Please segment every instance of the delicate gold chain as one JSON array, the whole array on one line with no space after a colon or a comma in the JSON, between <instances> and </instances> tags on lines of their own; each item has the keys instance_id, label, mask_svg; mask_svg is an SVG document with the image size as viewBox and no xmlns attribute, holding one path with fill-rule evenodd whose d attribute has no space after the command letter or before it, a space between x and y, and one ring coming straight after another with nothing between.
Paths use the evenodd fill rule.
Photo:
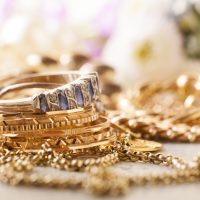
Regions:
<instances>
[{"instance_id":1,"label":"delicate gold chain","mask_svg":"<svg viewBox=\"0 0 200 200\"><path fill-rule=\"evenodd\" d=\"M183 74L185 75L180 75L177 79L173 80L168 80L164 82L150 82L141 85L134 90L133 95L132 102L135 107L144 109L153 112L168 115L173 115L177 116L193 108L198 108L199 102L199 79L198 75L189 75Z\"/></svg>"}]
</instances>

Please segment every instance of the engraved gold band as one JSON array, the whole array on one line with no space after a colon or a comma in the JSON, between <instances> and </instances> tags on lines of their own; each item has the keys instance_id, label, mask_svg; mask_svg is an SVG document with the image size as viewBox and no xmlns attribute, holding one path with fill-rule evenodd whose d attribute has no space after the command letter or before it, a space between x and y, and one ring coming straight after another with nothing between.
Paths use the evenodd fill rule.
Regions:
<instances>
[{"instance_id":1,"label":"engraved gold band","mask_svg":"<svg viewBox=\"0 0 200 200\"><path fill-rule=\"evenodd\" d=\"M95 121L99 118L99 113L92 107L90 107L86 109L78 109L67 111L54 111L43 114L29 114L7 115L1 115L0 118L0 133L20 132L41 131L55 129L68 128L66 127L77 125L88 123Z\"/></svg>"},{"instance_id":2,"label":"engraved gold band","mask_svg":"<svg viewBox=\"0 0 200 200\"><path fill-rule=\"evenodd\" d=\"M105 130L101 132L93 133L89 135L85 136L80 135L73 138L63 137L48 137L48 141L53 149L58 150L68 151L73 150L78 150L95 147L102 145L105 145L111 142L116 141L116 133L111 131L109 128L107 131ZM41 145L45 143L46 140L47 142L47 137L41 137L37 138L33 137L12 137L14 138L4 136L0 136L0 143L1 145L5 145L10 148L12 149L29 150L37 150L41 149Z\"/></svg>"},{"instance_id":3,"label":"engraved gold band","mask_svg":"<svg viewBox=\"0 0 200 200\"><path fill-rule=\"evenodd\" d=\"M109 128L110 124L109 120L107 118L101 117L99 119L94 122L92 122L88 124L82 124L64 127L55 127L51 126L49 127L45 127L45 129L40 129L32 130L34 129L29 130L25 130L19 131L21 130L16 131L16 130L11 131L7 131L1 132L0 136L1 135L3 135L11 137L16 137L20 136L24 137L28 136L29 137L40 137L44 135L49 136L53 135L53 134L58 136L59 137L60 135L69 136L86 135L87 133L100 131L105 129L108 128Z\"/></svg>"}]
</instances>

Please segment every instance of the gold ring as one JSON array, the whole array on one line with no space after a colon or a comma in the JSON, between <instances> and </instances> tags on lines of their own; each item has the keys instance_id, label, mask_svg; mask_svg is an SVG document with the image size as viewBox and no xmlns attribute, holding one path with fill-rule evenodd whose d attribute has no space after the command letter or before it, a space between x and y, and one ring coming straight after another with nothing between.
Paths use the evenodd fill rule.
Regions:
<instances>
[{"instance_id":1,"label":"gold ring","mask_svg":"<svg viewBox=\"0 0 200 200\"><path fill-rule=\"evenodd\" d=\"M30 97L25 98L0 100L0 113L12 113L19 112L23 113L27 112L36 113L43 113L51 111L63 110L67 110L80 108L84 108L93 104L99 97L100 90L99 87L99 82L97 73L92 73L84 74L80 72L74 71L69 71L65 72L41 73L30 75L25 75L18 79L13 79L2 84L3 87L0 94L2 96L10 91L14 91L22 88L31 87L47 87L61 85L53 89L46 90Z\"/></svg>"}]
</instances>

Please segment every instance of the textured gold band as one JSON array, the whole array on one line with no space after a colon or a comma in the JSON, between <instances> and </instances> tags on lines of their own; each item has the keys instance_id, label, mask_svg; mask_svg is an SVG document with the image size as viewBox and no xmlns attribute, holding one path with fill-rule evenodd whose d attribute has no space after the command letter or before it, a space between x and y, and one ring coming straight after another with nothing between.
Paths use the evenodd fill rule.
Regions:
<instances>
[{"instance_id":1,"label":"textured gold band","mask_svg":"<svg viewBox=\"0 0 200 200\"><path fill-rule=\"evenodd\" d=\"M88 124L73 126L68 126L58 127L51 125L53 126L45 127L41 127L45 129L36 129L17 131L16 130L10 131L3 131L0 135L2 135L12 137L22 136L25 137L39 137L43 135L50 136L54 134L59 135L72 136L83 135L91 132L95 132L103 130L107 128L109 128L110 124L109 120L103 117L100 117L99 119L94 122L92 122ZM31 126L26 126L29 128L34 128Z\"/></svg>"},{"instance_id":2,"label":"textured gold band","mask_svg":"<svg viewBox=\"0 0 200 200\"><path fill-rule=\"evenodd\" d=\"M96 112L95 108L91 107L84 109L78 109L67 111L55 111L49 112L45 114L28 114L8 115L4 115L0 116L0 133L21 132L39 131L55 129L59 129L68 127L69 128L76 125L84 124L96 121L99 117L99 113Z\"/></svg>"},{"instance_id":3,"label":"textured gold band","mask_svg":"<svg viewBox=\"0 0 200 200\"><path fill-rule=\"evenodd\" d=\"M57 136L53 137L48 137L48 141L51 145L52 148L56 150L61 150L65 151L82 149L89 148L102 145L105 145L113 141L116 141L116 132L108 129L100 132L90 134L85 136L81 135L74 137L66 137L68 136L62 137ZM37 137L39 138L33 137L10 137L0 136L0 144L4 146L4 145L10 148L10 149L31 150L37 150L41 149L41 145L45 143L47 141L47 137Z\"/></svg>"}]
</instances>

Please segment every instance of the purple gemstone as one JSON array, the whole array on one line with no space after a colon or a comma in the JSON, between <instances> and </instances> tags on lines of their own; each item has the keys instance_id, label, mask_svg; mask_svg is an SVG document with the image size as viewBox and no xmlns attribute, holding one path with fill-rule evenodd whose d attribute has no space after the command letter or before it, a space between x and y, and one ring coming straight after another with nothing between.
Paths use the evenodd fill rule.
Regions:
<instances>
[{"instance_id":1,"label":"purple gemstone","mask_svg":"<svg viewBox=\"0 0 200 200\"><path fill-rule=\"evenodd\" d=\"M84 101L83 94L80 87L76 86L78 87L75 87L75 95L77 102L78 106L83 107L84 105Z\"/></svg>"},{"instance_id":2,"label":"purple gemstone","mask_svg":"<svg viewBox=\"0 0 200 200\"><path fill-rule=\"evenodd\" d=\"M99 78L97 74L96 78L96 82L98 89L99 87Z\"/></svg>"},{"instance_id":3,"label":"purple gemstone","mask_svg":"<svg viewBox=\"0 0 200 200\"><path fill-rule=\"evenodd\" d=\"M88 87L89 93L89 95L91 99L92 101L94 97L94 90L92 84L92 83L93 82L89 81Z\"/></svg>"},{"instance_id":4,"label":"purple gemstone","mask_svg":"<svg viewBox=\"0 0 200 200\"><path fill-rule=\"evenodd\" d=\"M39 97L40 104L40 108L41 112L48 112L50 110L45 96L44 94L40 94Z\"/></svg>"},{"instance_id":5,"label":"purple gemstone","mask_svg":"<svg viewBox=\"0 0 200 200\"><path fill-rule=\"evenodd\" d=\"M59 106L61 110L67 110L69 107L68 101L64 93L63 92L59 92L58 95Z\"/></svg>"}]
</instances>

